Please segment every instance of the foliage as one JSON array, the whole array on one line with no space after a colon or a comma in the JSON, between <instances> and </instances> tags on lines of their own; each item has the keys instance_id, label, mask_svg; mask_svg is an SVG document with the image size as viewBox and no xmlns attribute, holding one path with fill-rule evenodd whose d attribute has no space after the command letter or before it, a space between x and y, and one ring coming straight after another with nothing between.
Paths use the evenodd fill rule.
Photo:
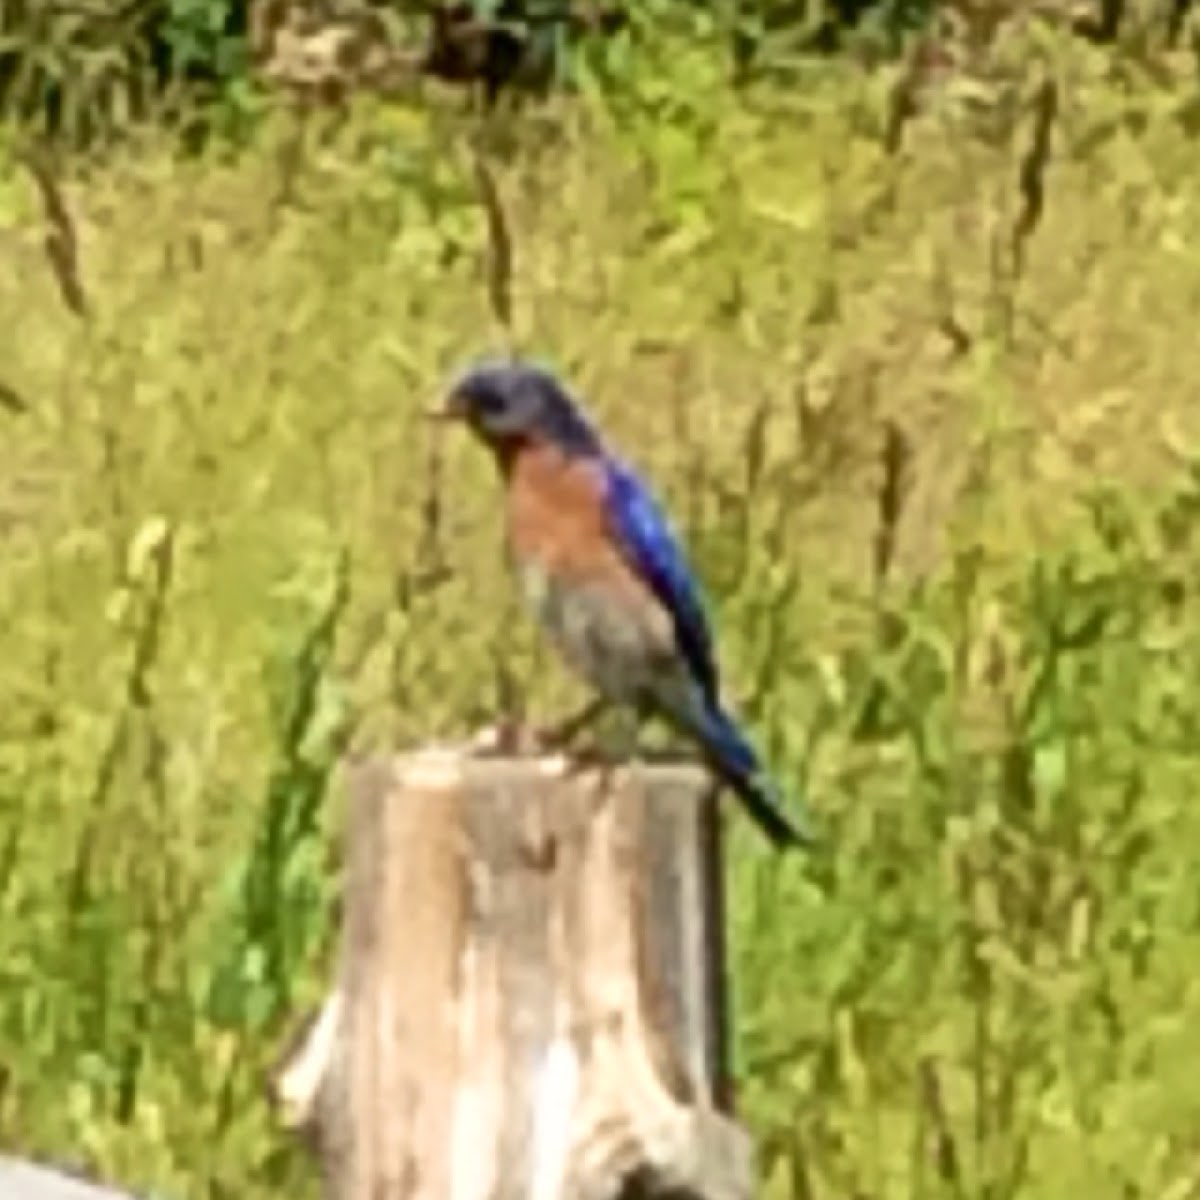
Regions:
<instances>
[{"instance_id":1,"label":"foliage","mask_svg":"<svg viewBox=\"0 0 1200 1200\"><path fill-rule=\"evenodd\" d=\"M889 137L902 70L812 64L800 89L761 81L735 91L719 54L697 40L651 40L581 68L579 98L479 129L455 109L364 103L320 140L272 118L244 154L179 160L153 137L68 180L88 306L66 312L41 247L39 194L13 169L0 182L0 326L8 330L0 396L0 1138L22 1152L77 1160L131 1187L177 1196L312 1194L309 1164L274 1130L260 1084L285 1026L326 983L340 793L332 773L343 749L408 743L470 726L514 685L541 711L566 707L571 686L513 610L499 552L490 468L469 445L439 443L417 414L456 363L509 336L571 371L616 439L662 484L715 598L725 674L779 773L809 793L829 847L813 860L777 861L730 815L738 1061L744 1114L759 1138L764 1196L1186 1196L1195 1178L1198 911L1189 848L1200 836L1192 793L1200 720L1195 373L1200 200L1194 100L1103 53L1037 28L998 44L976 76L927 81L898 142ZM484 228L462 146L483 146L513 227L513 330L495 329L483 288ZM1049 165L1028 165L1047 78L1058 87ZM1045 185L1041 211L1028 219L1030 173Z\"/></svg>"},{"instance_id":2,"label":"foliage","mask_svg":"<svg viewBox=\"0 0 1200 1200\"><path fill-rule=\"evenodd\" d=\"M194 149L214 131L244 132L263 71L271 76L273 32L303 25L305 70L311 53L345 67L334 47L366 38L347 58L364 53L388 63L388 88L436 71L434 60L495 78L501 86L532 92L573 79L580 58L594 62L615 29L628 29L642 45L673 34L720 51L737 83L767 77L794 82L812 56L847 50L859 61L895 60L918 35L930 35L943 54L989 46L1029 20L1031 6L1011 0L981 6L961 0L658 0L581 3L576 0L478 0L432 5L414 0L345 0L313 5L310 0L164 0L94 0L86 4L51 4L36 0L6 0L0 7L0 117L38 135L49 135L77 150L118 140L149 119L170 117L182 127L183 145ZM1094 41L1117 42L1141 58L1148 48L1185 43L1190 0L1157 6L1090 0L1079 6L1045 0L1036 10ZM445 25L429 19L434 8L451 17ZM337 87L365 85L351 73ZM455 46L438 45L448 29Z\"/></svg>"},{"instance_id":3,"label":"foliage","mask_svg":"<svg viewBox=\"0 0 1200 1200\"><path fill-rule=\"evenodd\" d=\"M95 4L59 5L37 0L9 0L0 7L0 113L39 134L51 134L75 147L91 145L125 131L132 124L164 111L181 88L188 88L192 102L228 90L244 79L248 63L246 0L99 0Z\"/></svg>"}]
</instances>

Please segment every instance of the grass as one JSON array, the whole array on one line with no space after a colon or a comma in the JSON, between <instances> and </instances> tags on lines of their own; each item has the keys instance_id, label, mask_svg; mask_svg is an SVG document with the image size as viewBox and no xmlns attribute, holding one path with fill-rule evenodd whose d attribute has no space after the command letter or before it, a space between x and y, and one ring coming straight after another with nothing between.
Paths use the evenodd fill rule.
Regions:
<instances>
[{"instance_id":1,"label":"grass","mask_svg":"<svg viewBox=\"0 0 1200 1200\"><path fill-rule=\"evenodd\" d=\"M670 499L712 593L725 675L780 775L806 790L832 849L809 866L776 862L734 816L731 849L738 1063L743 1112L758 1141L763 1197L1192 1197L1200 1188L1192 1060L1200 1047L1200 917L1191 863L1200 825L1192 795L1200 722L1197 576L1200 160L1187 96L1100 52L1034 37L995 48L982 83L938 89L895 156L883 149L890 78L833 65L735 96L703 49L644 52L613 90L549 108L485 135L516 247L513 338L571 373L603 423ZM503 341L484 288L485 231L464 153L467 124L447 107L363 106L284 181L285 122L269 122L247 150L180 163L153 136L70 180L90 319L65 311L43 256L36 196L14 167L0 191L0 328L6 328L0 458L0 1139L20 1152L70 1160L160 1196L313 1194L310 1166L274 1129L260 1086L282 1027L325 983L340 795L332 771L345 747L404 744L470 727L516 686L538 710L557 710L573 687L514 613L502 566L490 466L465 443L436 448L418 414L459 362ZM1016 273L1008 254L1039 71L1061 88L1044 208Z\"/></svg>"}]
</instances>

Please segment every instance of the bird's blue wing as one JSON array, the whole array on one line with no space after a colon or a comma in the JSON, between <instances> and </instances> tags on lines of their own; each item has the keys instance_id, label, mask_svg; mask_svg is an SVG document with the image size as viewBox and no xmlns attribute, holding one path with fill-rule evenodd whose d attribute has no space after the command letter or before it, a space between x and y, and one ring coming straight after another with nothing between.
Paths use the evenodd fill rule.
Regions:
<instances>
[{"instance_id":1,"label":"bird's blue wing","mask_svg":"<svg viewBox=\"0 0 1200 1200\"><path fill-rule=\"evenodd\" d=\"M647 487L632 470L615 459L609 457L605 463L607 509L618 543L627 559L672 616L677 643L706 699L716 702L717 685L711 635L699 586L663 510Z\"/></svg>"}]
</instances>

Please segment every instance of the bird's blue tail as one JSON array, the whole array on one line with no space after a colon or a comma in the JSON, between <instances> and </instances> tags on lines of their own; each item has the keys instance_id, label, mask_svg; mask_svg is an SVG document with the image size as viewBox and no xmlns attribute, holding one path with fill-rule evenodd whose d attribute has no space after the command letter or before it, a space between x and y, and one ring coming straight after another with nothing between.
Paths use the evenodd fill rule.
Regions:
<instances>
[{"instance_id":1,"label":"bird's blue tail","mask_svg":"<svg viewBox=\"0 0 1200 1200\"><path fill-rule=\"evenodd\" d=\"M783 811L781 794L764 771L755 750L730 717L718 707L710 704L704 706L689 723L690 731L698 740L711 766L742 802L748 813L777 847L811 846L815 839L806 826L793 823Z\"/></svg>"}]
</instances>

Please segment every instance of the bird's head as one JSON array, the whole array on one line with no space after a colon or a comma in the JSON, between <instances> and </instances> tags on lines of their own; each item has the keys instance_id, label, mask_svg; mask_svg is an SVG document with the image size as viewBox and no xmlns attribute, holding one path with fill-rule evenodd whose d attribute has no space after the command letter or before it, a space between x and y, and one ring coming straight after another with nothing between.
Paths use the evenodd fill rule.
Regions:
<instances>
[{"instance_id":1,"label":"bird's head","mask_svg":"<svg viewBox=\"0 0 1200 1200\"><path fill-rule=\"evenodd\" d=\"M511 452L523 446L539 443L552 444L567 452L590 453L598 448L597 437L572 397L552 372L541 366L516 360L489 360L467 369L450 386L440 415L447 419L463 421L483 441L497 451Z\"/></svg>"}]
</instances>

